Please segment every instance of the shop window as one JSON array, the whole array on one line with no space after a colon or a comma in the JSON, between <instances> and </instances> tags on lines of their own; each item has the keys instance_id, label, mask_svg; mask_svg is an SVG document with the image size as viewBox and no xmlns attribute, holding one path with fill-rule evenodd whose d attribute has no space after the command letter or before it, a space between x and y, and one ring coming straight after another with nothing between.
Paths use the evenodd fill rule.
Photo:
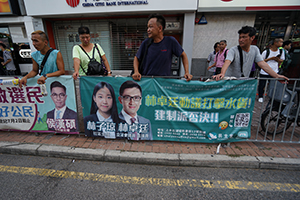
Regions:
<instances>
[{"instance_id":1,"label":"shop window","mask_svg":"<svg viewBox=\"0 0 300 200\"><path fill-rule=\"evenodd\" d=\"M81 43L79 39L78 31L78 27L85 26L89 27L90 31L91 38L90 43L99 43L103 49L110 64L111 64L111 57L110 38L109 25L106 20L89 20L83 21L75 20L73 21L60 21L54 23L54 28L55 40L57 48L62 54L64 61L65 66L65 70L69 71L73 71L73 63L72 52L73 46Z\"/></svg>"}]
</instances>

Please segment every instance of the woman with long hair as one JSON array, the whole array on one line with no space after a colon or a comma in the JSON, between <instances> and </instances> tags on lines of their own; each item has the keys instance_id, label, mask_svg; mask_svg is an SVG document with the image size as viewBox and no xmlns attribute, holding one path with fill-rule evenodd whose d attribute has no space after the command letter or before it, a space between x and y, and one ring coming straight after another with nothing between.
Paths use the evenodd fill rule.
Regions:
<instances>
[{"instance_id":1,"label":"woman with long hair","mask_svg":"<svg viewBox=\"0 0 300 200\"><path fill-rule=\"evenodd\" d=\"M89 116L84 117L85 132L87 136L98 136L106 138L115 139L118 131L118 127L120 120L118 114L116 99L113 87L109 83L105 82L99 82L94 88L92 99L91 107Z\"/></svg>"}]
</instances>

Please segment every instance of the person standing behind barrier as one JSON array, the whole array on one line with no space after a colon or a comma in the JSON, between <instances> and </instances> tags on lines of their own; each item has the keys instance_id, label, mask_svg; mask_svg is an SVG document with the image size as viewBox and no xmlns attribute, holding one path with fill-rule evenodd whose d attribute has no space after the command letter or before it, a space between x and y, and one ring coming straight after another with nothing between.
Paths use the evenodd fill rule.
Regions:
<instances>
[{"instance_id":1,"label":"person standing behind barrier","mask_svg":"<svg viewBox=\"0 0 300 200\"><path fill-rule=\"evenodd\" d=\"M244 77L249 77L253 64L255 61L259 67L263 69L273 77L276 78L284 79L288 80L288 78L282 75L275 73L272 69L263 59L257 46L251 45L252 41L255 39L256 29L253 27L248 26L244 26L238 31L239 37L239 44L240 48L237 46L231 48L228 52L225 62L223 66L220 74L213 76L217 81L227 76L232 76L237 78ZM241 65L241 59L240 54L241 53L243 61Z\"/></svg>"},{"instance_id":2,"label":"person standing behind barrier","mask_svg":"<svg viewBox=\"0 0 300 200\"><path fill-rule=\"evenodd\" d=\"M116 101L115 93L113 87L109 83L105 82L99 82L94 88L92 96L92 100L90 112L90 115L84 117L85 135L92 137L102 137L110 139L114 139L117 137L116 134L118 131L118 126L120 122L124 122L119 119ZM90 124L96 124L94 125L88 125Z\"/></svg>"},{"instance_id":3,"label":"person standing behind barrier","mask_svg":"<svg viewBox=\"0 0 300 200\"><path fill-rule=\"evenodd\" d=\"M37 81L38 84L44 84L47 78L49 77L53 77L63 75L65 74L64 63L61 52L55 49L50 53L48 58L43 69L42 69L41 65L46 54L50 49L51 48L47 45L49 40L47 36L43 31L39 30L38 30L31 33L31 38L33 45L36 49L37 51L31 53L32 61L33 62L32 67L33 65L32 71L31 71L25 76L20 80L19 86L22 87L22 84L26 86L27 82L27 79L30 78L35 77L39 72L41 70L40 74L41 76Z\"/></svg>"},{"instance_id":4,"label":"person standing behind barrier","mask_svg":"<svg viewBox=\"0 0 300 200\"><path fill-rule=\"evenodd\" d=\"M93 58L93 53L94 53L94 57L100 64L101 62L101 58L108 72L108 76L111 76L112 72L111 71L110 66L103 50L99 44L96 44L99 50L100 54L100 56L97 50L94 52L93 47L94 49L94 44L90 42L90 31L88 27L79 27L78 30L79 38L82 44L76 45L73 48L73 53L74 69L73 78L76 80L79 76L85 76L87 71L88 71L88 65L90 61L89 57L85 54L87 53L90 57L91 58ZM86 52L86 53L80 48L82 47Z\"/></svg>"},{"instance_id":5,"label":"person standing behind barrier","mask_svg":"<svg viewBox=\"0 0 300 200\"><path fill-rule=\"evenodd\" d=\"M208 65L211 66L215 63L214 60L217 53L218 51L219 53L219 44L221 43L217 42L214 45L214 51L212 51L209 55L207 59ZM211 67L209 70L207 67L208 72L209 71L208 75L210 78L213 74L214 75L216 67Z\"/></svg>"},{"instance_id":6,"label":"person standing behind barrier","mask_svg":"<svg viewBox=\"0 0 300 200\"><path fill-rule=\"evenodd\" d=\"M278 73L279 71L279 67L285 58L283 50L279 50L278 48L282 46L283 42L284 41L280 38L276 38L271 46L271 48L264 51L263 50L262 57L263 57L265 62L270 66L275 73ZM259 97L258 102L262 103L263 101L263 96L265 84L266 84L266 80L260 79L259 81L259 85L258 89ZM260 73L260 78L273 78L268 73L263 70L261 70Z\"/></svg>"},{"instance_id":7,"label":"person standing behind barrier","mask_svg":"<svg viewBox=\"0 0 300 200\"><path fill-rule=\"evenodd\" d=\"M173 54L181 57L184 66L185 74L184 76L188 82L192 79L192 75L189 72L189 66L188 59L186 54L180 45L174 37L168 36L164 36L163 33L166 23L165 18L161 15L152 14L148 19L148 27L147 32L149 38L143 41L134 59L133 65L134 69L134 72L131 77L135 80L141 80L142 75L149 76L171 76L172 56ZM139 68L140 63L143 65ZM147 51L146 55L143 54Z\"/></svg>"},{"instance_id":8,"label":"person standing behind barrier","mask_svg":"<svg viewBox=\"0 0 300 200\"><path fill-rule=\"evenodd\" d=\"M5 68L2 64L4 61L3 57L3 53L4 52L0 51L0 75L5 76L6 75L6 71Z\"/></svg>"},{"instance_id":9,"label":"person standing behind barrier","mask_svg":"<svg viewBox=\"0 0 300 200\"><path fill-rule=\"evenodd\" d=\"M6 68L6 74L7 76L11 76L15 75L15 70L16 70L15 66L13 62L13 60L10 53L7 51L6 50L6 45L2 43L0 43L0 49L3 53L3 62L1 62L2 66Z\"/></svg>"},{"instance_id":10,"label":"person standing behind barrier","mask_svg":"<svg viewBox=\"0 0 300 200\"><path fill-rule=\"evenodd\" d=\"M217 67L215 69L215 71L214 75L220 74L221 72L222 67L225 61L228 50L227 47L226 49L227 44L226 40L221 40L219 45L220 49L218 53L216 55L214 59L214 64L208 67L208 70L213 67Z\"/></svg>"},{"instance_id":11,"label":"person standing behind barrier","mask_svg":"<svg viewBox=\"0 0 300 200\"><path fill-rule=\"evenodd\" d=\"M291 55L289 54L290 48L291 50L292 42L290 41L284 41L282 45L283 46L278 49L283 49L284 51L285 59L280 66L279 66L281 74L285 72L288 68L291 62L292 62Z\"/></svg>"}]
</instances>

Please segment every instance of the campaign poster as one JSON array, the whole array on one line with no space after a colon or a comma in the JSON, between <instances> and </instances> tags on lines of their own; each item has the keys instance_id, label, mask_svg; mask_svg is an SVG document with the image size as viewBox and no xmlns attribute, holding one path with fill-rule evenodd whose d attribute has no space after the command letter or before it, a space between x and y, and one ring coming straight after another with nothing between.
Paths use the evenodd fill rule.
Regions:
<instances>
[{"instance_id":1,"label":"campaign poster","mask_svg":"<svg viewBox=\"0 0 300 200\"><path fill-rule=\"evenodd\" d=\"M19 78L5 77L0 77L0 130L17 130L33 132L53 132L71 134L77 134L79 133L76 103L74 81L72 77L73 76L48 77L45 85L41 85L37 84L37 81L40 76L36 76L27 80L27 86L19 87Z\"/></svg>"},{"instance_id":2,"label":"campaign poster","mask_svg":"<svg viewBox=\"0 0 300 200\"><path fill-rule=\"evenodd\" d=\"M257 84L257 80L226 80L209 82L193 81L187 82L186 80L157 78L142 78L141 81L135 81L130 77L80 77L80 87L86 136L95 137L100 137L113 139L120 138L131 140L156 140L190 142L213 143L242 141L250 138L251 134L250 130L252 117L252 112L254 107Z\"/></svg>"}]
</instances>

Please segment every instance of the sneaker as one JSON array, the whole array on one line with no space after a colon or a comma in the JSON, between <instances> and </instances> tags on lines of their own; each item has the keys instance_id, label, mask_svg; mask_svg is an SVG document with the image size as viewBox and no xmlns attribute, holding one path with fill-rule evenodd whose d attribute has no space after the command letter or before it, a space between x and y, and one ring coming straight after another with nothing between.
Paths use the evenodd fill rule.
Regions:
<instances>
[{"instance_id":1,"label":"sneaker","mask_svg":"<svg viewBox=\"0 0 300 200\"><path fill-rule=\"evenodd\" d=\"M258 102L262 103L263 102L263 98L259 98L258 101Z\"/></svg>"}]
</instances>

